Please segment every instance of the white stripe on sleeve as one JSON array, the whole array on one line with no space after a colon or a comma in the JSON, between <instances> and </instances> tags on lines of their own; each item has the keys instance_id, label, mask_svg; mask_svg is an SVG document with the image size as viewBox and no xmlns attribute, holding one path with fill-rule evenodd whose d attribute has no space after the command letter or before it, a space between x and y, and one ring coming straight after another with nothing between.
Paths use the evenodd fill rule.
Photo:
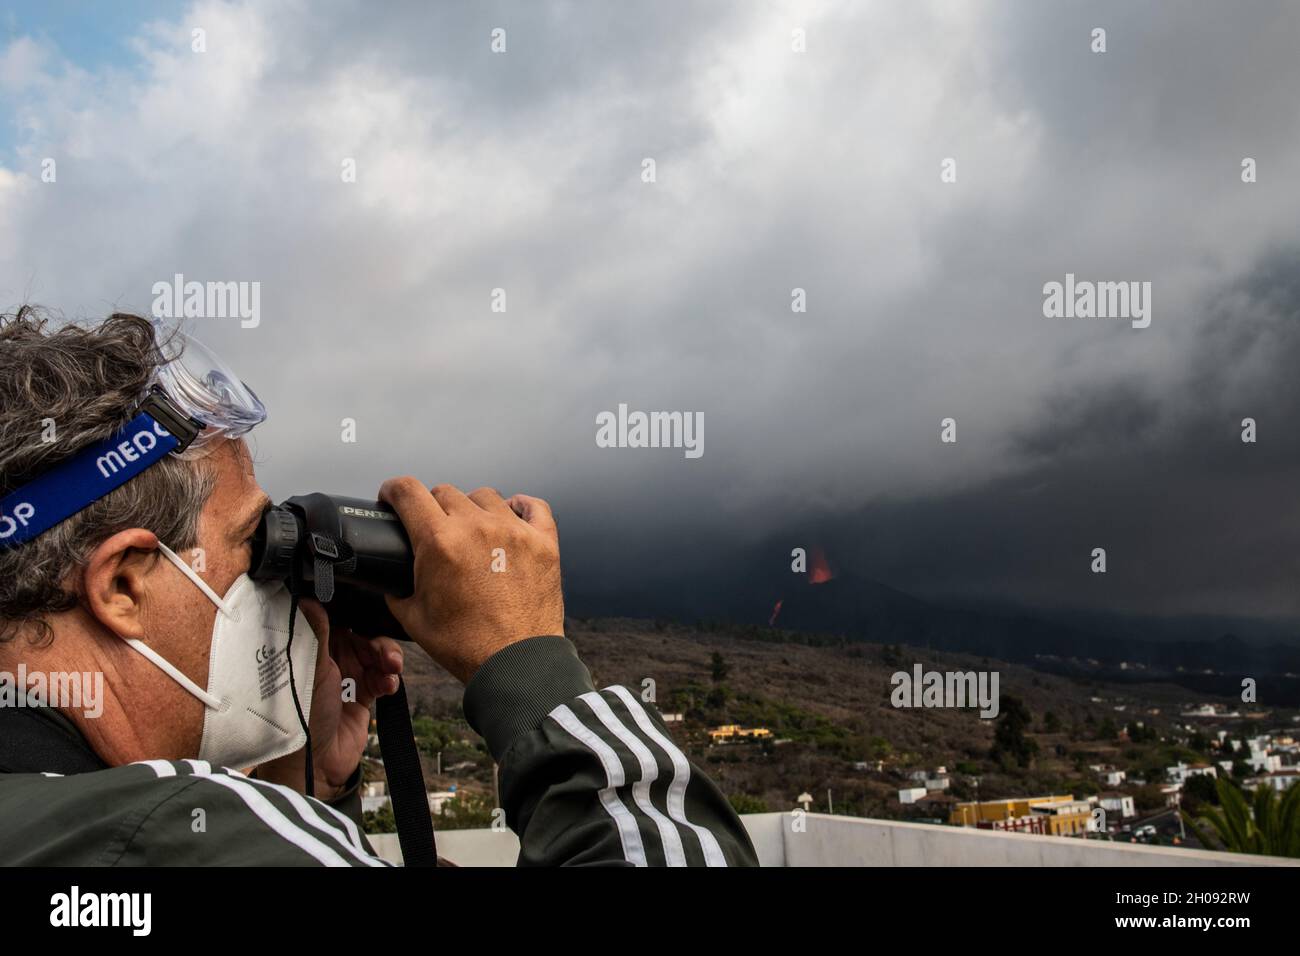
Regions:
<instances>
[{"instance_id":1,"label":"white stripe on sleeve","mask_svg":"<svg viewBox=\"0 0 1300 956\"><path fill-rule=\"evenodd\" d=\"M326 866L345 867L349 865L346 860L331 848L292 822L248 781L235 779L224 775L216 774L202 777L207 781L226 788L235 793L256 816L279 836Z\"/></svg>"},{"instance_id":2,"label":"white stripe on sleeve","mask_svg":"<svg viewBox=\"0 0 1300 956\"><path fill-rule=\"evenodd\" d=\"M687 863L680 834L674 823L659 812L652 802L650 796L651 785L658 778L659 768L651 751L634 733L622 724L607 702L599 693L594 691L583 694L578 698L588 704L600 722L632 752L640 765L641 777L632 786L634 802L658 827L663 846L667 866L685 867Z\"/></svg>"},{"instance_id":3,"label":"white stripe on sleeve","mask_svg":"<svg viewBox=\"0 0 1300 956\"><path fill-rule=\"evenodd\" d=\"M323 802L312 802L302 795L291 789L265 781L249 779L250 784L264 788L269 788L279 793L287 799L302 819L314 828L329 835L360 861L371 867L384 867L386 863L368 854L362 845L359 832L354 821ZM337 819L346 830L351 842L344 839L341 833L321 818L321 811L327 812Z\"/></svg>"},{"instance_id":4,"label":"white stripe on sleeve","mask_svg":"<svg viewBox=\"0 0 1300 956\"><path fill-rule=\"evenodd\" d=\"M690 779L690 763L679 748L657 728L638 700L626 687L616 685L609 688L622 699L641 731L665 751L674 766L674 777L669 787L667 804L669 815L676 821L688 827L697 835L708 866L725 867L727 862L715 835L708 829L686 820L684 798Z\"/></svg>"},{"instance_id":5,"label":"white stripe on sleeve","mask_svg":"<svg viewBox=\"0 0 1300 956\"><path fill-rule=\"evenodd\" d=\"M369 866L380 867L387 864L367 853L362 845L358 829L353 821L333 808L322 802L314 804L292 789L269 782L247 777L241 773L234 772L234 776L240 781L263 788L268 788L286 798L302 820L317 830L326 833L355 858ZM198 776L214 777L211 766L207 761L186 759L186 763L190 765ZM346 828L350 843L336 829L320 818L318 808L331 814ZM229 776L231 772L227 771L223 776Z\"/></svg>"},{"instance_id":6,"label":"white stripe on sleeve","mask_svg":"<svg viewBox=\"0 0 1300 956\"><path fill-rule=\"evenodd\" d=\"M286 798L302 820L316 830L326 834L353 858L371 867L384 867L389 864L365 852L356 823L327 804L320 803L315 806L304 797L291 789L268 782L252 779L237 771L214 773L209 761L187 758L182 762L189 766L194 775L222 784L235 791L258 816L281 836L288 839L280 826L258 811L262 804L281 819L284 826L293 827L293 823L259 793L252 792L258 805L246 798L239 786L270 788ZM161 760L139 761L153 770L159 778L178 776L178 771L173 763ZM314 812L317 806L335 817L347 832L347 838ZM294 840L289 840L315 857L311 850ZM347 865L346 861L341 860L327 865ZM304 833L305 838L314 842L316 838Z\"/></svg>"},{"instance_id":7,"label":"white stripe on sleeve","mask_svg":"<svg viewBox=\"0 0 1300 956\"><path fill-rule=\"evenodd\" d=\"M615 753L598 735L582 724L568 705L559 705L547 715L553 719L567 732L594 753L602 764L606 777L606 786L598 791L599 802L614 821L619 835L625 859L637 866L644 867L648 865L638 826L633 816L622 803L615 790L624 784L624 774L621 762Z\"/></svg>"}]
</instances>

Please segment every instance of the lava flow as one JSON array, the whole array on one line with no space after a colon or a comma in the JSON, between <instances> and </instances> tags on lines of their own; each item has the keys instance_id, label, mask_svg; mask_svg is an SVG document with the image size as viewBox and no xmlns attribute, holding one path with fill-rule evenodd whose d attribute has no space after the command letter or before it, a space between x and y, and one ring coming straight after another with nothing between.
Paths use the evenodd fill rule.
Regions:
<instances>
[{"instance_id":1,"label":"lava flow","mask_svg":"<svg viewBox=\"0 0 1300 956\"><path fill-rule=\"evenodd\" d=\"M821 584L833 579L834 575L823 550L819 547L813 547L810 564L806 572L808 583L812 585ZM783 604L783 599L779 599L775 605L769 620L769 627L774 626Z\"/></svg>"}]
</instances>

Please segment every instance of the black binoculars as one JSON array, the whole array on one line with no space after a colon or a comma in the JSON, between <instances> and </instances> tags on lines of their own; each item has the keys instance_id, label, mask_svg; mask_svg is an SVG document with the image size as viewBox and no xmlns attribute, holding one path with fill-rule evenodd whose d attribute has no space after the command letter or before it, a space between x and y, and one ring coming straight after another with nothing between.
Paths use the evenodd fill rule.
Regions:
<instances>
[{"instance_id":1,"label":"black binoculars","mask_svg":"<svg viewBox=\"0 0 1300 956\"><path fill-rule=\"evenodd\" d=\"M396 513L380 502L319 493L291 497L281 504L267 509L253 538L249 576L255 580L283 580L293 595L317 599L324 605L332 626L345 627L362 636L386 636L405 640L409 638L388 609L383 596L408 597L413 591L413 553L408 537Z\"/></svg>"}]
</instances>

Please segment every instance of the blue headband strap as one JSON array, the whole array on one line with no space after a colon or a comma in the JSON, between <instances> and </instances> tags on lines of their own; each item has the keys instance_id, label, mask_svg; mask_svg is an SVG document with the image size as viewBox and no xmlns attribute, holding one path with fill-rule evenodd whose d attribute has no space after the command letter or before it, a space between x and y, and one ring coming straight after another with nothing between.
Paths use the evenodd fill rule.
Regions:
<instances>
[{"instance_id":1,"label":"blue headband strap","mask_svg":"<svg viewBox=\"0 0 1300 956\"><path fill-rule=\"evenodd\" d=\"M0 550L13 548L25 543L86 508L161 460L172 451L188 445L198 428L179 439L163 427L159 418L176 427L157 401L147 401L143 409L116 435L87 446L41 475L0 499Z\"/></svg>"}]
</instances>

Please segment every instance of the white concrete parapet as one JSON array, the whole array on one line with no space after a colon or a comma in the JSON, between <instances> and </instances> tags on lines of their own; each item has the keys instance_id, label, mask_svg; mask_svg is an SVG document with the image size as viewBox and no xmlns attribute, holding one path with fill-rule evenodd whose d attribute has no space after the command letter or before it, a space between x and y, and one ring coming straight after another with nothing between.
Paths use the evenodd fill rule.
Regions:
<instances>
[{"instance_id":1,"label":"white concrete parapet","mask_svg":"<svg viewBox=\"0 0 1300 956\"><path fill-rule=\"evenodd\" d=\"M741 816L763 866L1005 866L1028 867L1077 866L1300 866L1300 860L1061 837L809 813L801 818L802 833L794 829L795 818L790 812ZM440 855L462 866L514 866L519 852L519 841L511 831L475 830L438 831L437 842ZM368 836L379 855L393 862L401 862L396 834Z\"/></svg>"}]
</instances>

